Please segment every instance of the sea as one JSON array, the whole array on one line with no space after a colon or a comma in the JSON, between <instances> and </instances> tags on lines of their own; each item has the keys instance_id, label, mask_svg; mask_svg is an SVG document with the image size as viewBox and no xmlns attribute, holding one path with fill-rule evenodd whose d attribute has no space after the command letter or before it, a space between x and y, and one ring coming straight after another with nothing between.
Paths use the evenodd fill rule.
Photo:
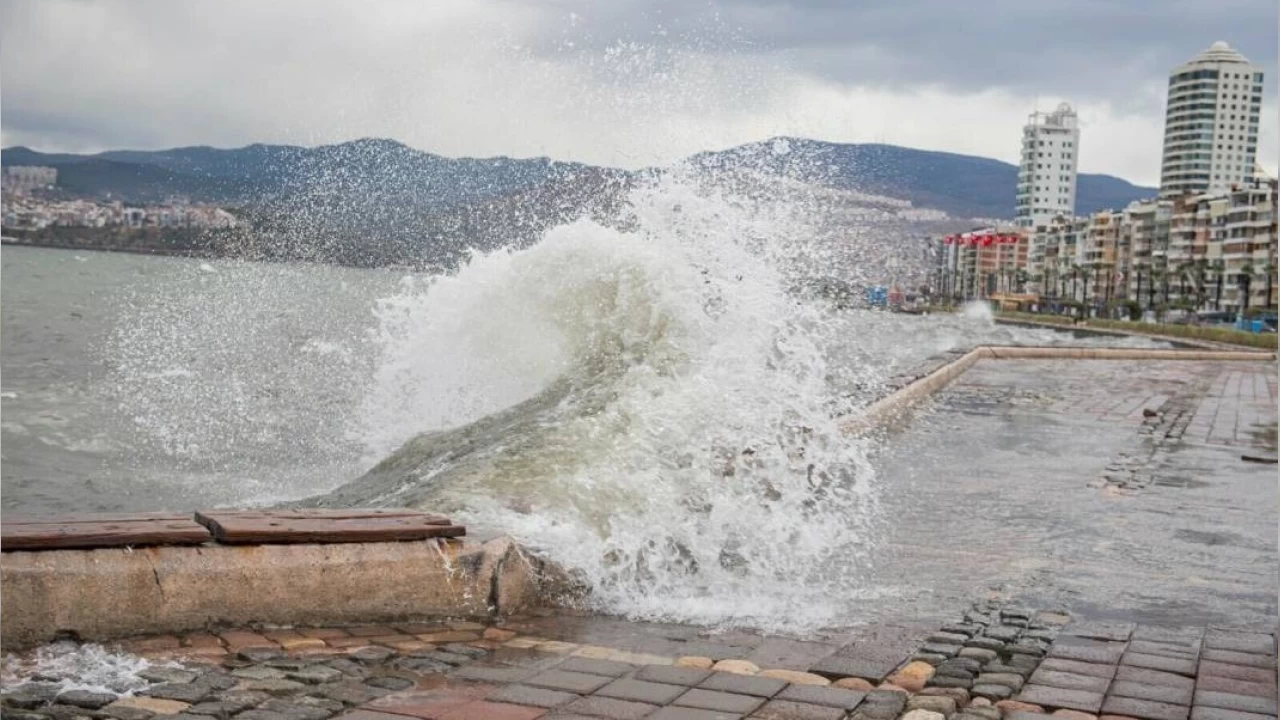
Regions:
<instances>
[{"instance_id":1,"label":"sea","mask_svg":"<svg viewBox=\"0 0 1280 720\"><path fill-rule=\"evenodd\" d=\"M865 276L887 272L856 234L817 247L793 218L681 186L636 193L629 222L615 227L582 219L553 229L533 245L479 255L445 273L5 247L0 288L0 375L3 511L27 514L271 506L280 504L409 506L443 510L472 525L506 532L578 573L591 585L593 609L635 617L718 624L822 626L837 616L872 555L884 516L883 439L848 437L840 420L883 393L890 379L943 352L982 343L1154 345L1144 339L1081 339L1068 333L995 324L984 310L928 316L853 309L796 291L796 274L853 260Z\"/></svg>"}]
</instances>

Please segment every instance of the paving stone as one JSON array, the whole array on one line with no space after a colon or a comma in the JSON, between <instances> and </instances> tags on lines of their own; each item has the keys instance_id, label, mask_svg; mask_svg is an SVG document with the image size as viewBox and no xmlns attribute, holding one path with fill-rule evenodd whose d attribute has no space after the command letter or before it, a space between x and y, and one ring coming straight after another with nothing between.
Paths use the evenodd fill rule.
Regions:
<instances>
[{"instance_id":1,"label":"paving stone","mask_svg":"<svg viewBox=\"0 0 1280 720\"><path fill-rule=\"evenodd\" d=\"M329 667L317 665L286 673L286 678L309 684L318 684L335 681L343 677L343 673L336 669Z\"/></svg>"},{"instance_id":2,"label":"paving stone","mask_svg":"<svg viewBox=\"0 0 1280 720\"><path fill-rule=\"evenodd\" d=\"M1050 670L1046 670L1042 667L1031 676L1029 683L1073 690L1083 690L1096 693L1105 693L1110 682L1107 678Z\"/></svg>"},{"instance_id":3,"label":"paving stone","mask_svg":"<svg viewBox=\"0 0 1280 720\"><path fill-rule=\"evenodd\" d=\"M902 716L901 720L946 720L943 714L928 710L920 709L909 711Z\"/></svg>"},{"instance_id":4,"label":"paving stone","mask_svg":"<svg viewBox=\"0 0 1280 720\"><path fill-rule=\"evenodd\" d=\"M1022 688L1025 681L1022 675L1011 673L981 673L975 680L975 684L991 684L1004 686L1016 691Z\"/></svg>"},{"instance_id":5,"label":"paving stone","mask_svg":"<svg viewBox=\"0 0 1280 720\"><path fill-rule=\"evenodd\" d=\"M373 676L364 680L364 684L376 688L384 689L392 691L399 691L407 689L416 684L414 682L405 678L394 676Z\"/></svg>"},{"instance_id":6,"label":"paving stone","mask_svg":"<svg viewBox=\"0 0 1280 720\"><path fill-rule=\"evenodd\" d=\"M1128 652L1123 656L1120 664L1123 666L1138 667L1157 670L1191 676L1196 675L1197 663L1194 659L1159 656Z\"/></svg>"},{"instance_id":7,"label":"paving stone","mask_svg":"<svg viewBox=\"0 0 1280 720\"><path fill-rule=\"evenodd\" d=\"M722 712L744 714L749 713L764 703L764 699L753 696L694 688L689 690L676 699L673 704L677 706L697 708Z\"/></svg>"},{"instance_id":8,"label":"paving stone","mask_svg":"<svg viewBox=\"0 0 1280 720\"><path fill-rule=\"evenodd\" d=\"M741 717L741 714L695 708L673 706L661 708L654 714L649 716L649 720L735 720Z\"/></svg>"},{"instance_id":9,"label":"paving stone","mask_svg":"<svg viewBox=\"0 0 1280 720\"><path fill-rule=\"evenodd\" d=\"M612 720L636 720L647 716L659 707L655 705L597 696L582 697L561 708L565 712L576 713L587 716L605 718Z\"/></svg>"},{"instance_id":10,"label":"paving stone","mask_svg":"<svg viewBox=\"0 0 1280 720\"><path fill-rule=\"evenodd\" d=\"M1202 661L1199 665L1199 675L1231 678L1253 682L1266 682L1273 681L1276 675L1274 670L1240 665L1235 665L1211 661Z\"/></svg>"},{"instance_id":11,"label":"paving stone","mask_svg":"<svg viewBox=\"0 0 1280 720\"><path fill-rule=\"evenodd\" d=\"M394 651L387 648L379 647L365 647L347 654L349 658L366 665L379 665L395 655Z\"/></svg>"},{"instance_id":12,"label":"paving stone","mask_svg":"<svg viewBox=\"0 0 1280 720\"><path fill-rule=\"evenodd\" d=\"M262 680L245 680L236 687L245 691L264 692L271 695L287 695L296 693L309 686L302 683L286 679L264 679Z\"/></svg>"},{"instance_id":13,"label":"paving stone","mask_svg":"<svg viewBox=\"0 0 1280 720\"><path fill-rule=\"evenodd\" d=\"M894 720L905 707L908 698L906 694L887 690L874 690L867 693L864 699L850 716L851 720Z\"/></svg>"},{"instance_id":14,"label":"paving stone","mask_svg":"<svg viewBox=\"0 0 1280 720\"><path fill-rule=\"evenodd\" d=\"M974 637L966 641L965 645L969 647L985 649L998 651L1004 649L1006 642L988 637Z\"/></svg>"},{"instance_id":15,"label":"paving stone","mask_svg":"<svg viewBox=\"0 0 1280 720\"><path fill-rule=\"evenodd\" d=\"M926 710L939 713L944 716L950 716L956 712L958 705L955 699L950 697L917 695L909 699L907 705L908 711L915 710Z\"/></svg>"},{"instance_id":16,"label":"paving stone","mask_svg":"<svg viewBox=\"0 0 1280 720\"><path fill-rule=\"evenodd\" d=\"M619 677L633 670L636 666L626 663L594 658L571 657L556 665L558 669L575 672L611 677ZM545 657L545 653L536 655ZM501 655L494 658L499 659Z\"/></svg>"},{"instance_id":17,"label":"paving stone","mask_svg":"<svg viewBox=\"0 0 1280 720\"><path fill-rule=\"evenodd\" d=\"M970 623L956 623L945 625L941 628L941 632L963 635L967 637L973 637L981 632L982 626Z\"/></svg>"},{"instance_id":18,"label":"paving stone","mask_svg":"<svg viewBox=\"0 0 1280 720\"><path fill-rule=\"evenodd\" d=\"M846 715L842 709L783 700L771 700L749 717L755 720L840 720ZM862 718L859 720L873 720L870 718Z\"/></svg>"},{"instance_id":19,"label":"paving stone","mask_svg":"<svg viewBox=\"0 0 1280 720\"><path fill-rule=\"evenodd\" d=\"M695 668L651 665L642 667L634 676L638 680L676 685L695 686L707 679L713 671Z\"/></svg>"},{"instance_id":20,"label":"paving stone","mask_svg":"<svg viewBox=\"0 0 1280 720\"><path fill-rule=\"evenodd\" d=\"M252 709L241 713L236 717L240 720L289 720L281 713L258 709Z\"/></svg>"},{"instance_id":21,"label":"paving stone","mask_svg":"<svg viewBox=\"0 0 1280 720\"><path fill-rule=\"evenodd\" d=\"M255 680L280 679L285 677L285 671L280 669L261 666L250 666L248 667L236 668L231 671L232 676L243 679Z\"/></svg>"},{"instance_id":22,"label":"paving stone","mask_svg":"<svg viewBox=\"0 0 1280 720\"><path fill-rule=\"evenodd\" d=\"M1103 707L1104 713L1112 715L1119 715L1146 720L1187 720L1189 716L1189 710L1187 706L1155 701L1115 696L1110 696Z\"/></svg>"},{"instance_id":23,"label":"paving stone","mask_svg":"<svg viewBox=\"0 0 1280 720\"><path fill-rule=\"evenodd\" d=\"M1001 720L1002 713L1000 709L990 705L983 706L979 705L971 705L965 708L963 712L971 717L979 718L982 720Z\"/></svg>"},{"instance_id":24,"label":"paving stone","mask_svg":"<svg viewBox=\"0 0 1280 720\"><path fill-rule=\"evenodd\" d=\"M309 689L307 693L318 697L322 697L341 702L349 706L362 704L372 699L373 693L370 689L353 680L314 686Z\"/></svg>"},{"instance_id":25,"label":"paving stone","mask_svg":"<svg viewBox=\"0 0 1280 720\"><path fill-rule=\"evenodd\" d=\"M1211 661L1235 665L1241 665L1269 669L1274 669L1276 665L1276 659L1270 656L1210 648L1202 651L1201 656L1201 661Z\"/></svg>"},{"instance_id":26,"label":"paving stone","mask_svg":"<svg viewBox=\"0 0 1280 720\"><path fill-rule=\"evenodd\" d=\"M918 661L925 662L931 665L936 666L945 661L947 657L941 654L917 652L910 657L910 661Z\"/></svg>"},{"instance_id":27,"label":"paving stone","mask_svg":"<svg viewBox=\"0 0 1280 720\"><path fill-rule=\"evenodd\" d=\"M1002 700L1010 698L1016 690L1006 685L976 682L969 691L973 696L987 698L993 700Z\"/></svg>"},{"instance_id":28,"label":"paving stone","mask_svg":"<svg viewBox=\"0 0 1280 720\"><path fill-rule=\"evenodd\" d=\"M943 675L936 675L929 680L929 685L933 687L950 688L962 688L966 689L971 688L974 682L972 679Z\"/></svg>"},{"instance_id":29,"label":"paving stone","mask_svg":"<svg viewBox=\"0 0 1280 720\"><path fill-rule=\"evenodd\" d=\"M968 657L954 657L947 660L938 667L943 668L958 668L967 670L971 672L975 672L979 671L984 663L976 658Z\"/></svg>"},{"instance_id":30,"label":"paving stone","mask_svg":"<svg viewBox=\"0 0 1280 720\"><path fill-rule=\"evenodd\" d=\"M1028 655L1015 655L1008 656L1007 664L1030 671L1034 671L1040 664L1042 659L1039 657Z\"/></svg>"},{"instance_id":31,"label":"paving stone","mask_svg":"<svg viewBox=\"0 0 1280 720\"><path fill-rule=\"evenodd\" d=\"M279 713L289 720L325 720L331 716L343 711L342 703L333 703L329 706L323 706L311 703L297 701L310 699L309 698L275 698L264 703L257 709Z\"/></svg>"},{"instance_id":32,"label":"paving stone","mask_svg":"<svg viewBox=\"0 0 1280 720\"><path fill-rule=\"evenodd\" d=\"M962 644L944 643L930 642L920 646L920 652L943 655L949 657L956 655L963 646Z\"/></svg>"},{"instance_id":33,"label":"paving stone","mask_svg":"<svg viewBox=\"0 0 1280 720\"><path fill-rule=\"evenodd\" d=\"M188 683L196 679L197 673L186 669L160 666L152 666L138 672L138 677L152 683Z\"/></svg>"},{"instance_id":34,"label":"paving stone","mask_svg":"<svg viewBox=\"0 0 1280 720\"><path fill-rule=\"evenodd\" d=\"M4 706L22 709L33 709L53 701L60 690L60 686L52 683L27 683L18 689L11 692L3 697Z\"/></svg>"},{"instance_id":35,"label":"paving stone","mask_svg":"<svg viewBox=\"0 0 1280 720\"><path fill-rule=\"evenodd\" d=\"M662 684L630 679L616 679L594 692L600 696L660 705L668 704L687 690L684 686ZM733 675L728 673L717 673L717 675Z\"/></svg>"},{"instance_id":36,"label":"paving stone","mask_svg":"<svg viewBox=\"0 0 1280 720\"><path fill-rule=\"evenodd\" d=\"M213 692L211 687L203 683L164 683L159 685L155 685L145 689L140 693L147 696L170 700L174 700L194 704L203 700Z\"/></svg>"},{"instance_id":37,"label":"paving stone","mask_svg":"<svg viewBox=\"0 0 1280 720\"><path fill-rule=\"evenodd\" d=\"M1189 687L1172 687L1168 685L1150 684L1120 680L1112 683L1108 691L1109 695L1161 702L1178 705L1191 706L1193 690Z\"/></svg>"},{"instance_id":38,"label":"paving stone","mask_svg":"<svg viewBox=\"0 0 1280 720\"><path fill-rule=\"evenodd\" d=\"M1266 683L1254 682L1221 677L1201 675L1196 681L1196 689L1268 698L1276 698L1277 688L1275 681Z\"/></svg>"},{"instance_id":39,"label":"paving stone","mask_svg":"<svg viewBox=\"0 0 1280 720\"><path fill-rule=\"evenodd\" d=\"M972 634L964 633L952 633L941 631L931 635L927 638L927 642L951 645L964 645L970 638Z\"/></svg>"},{"instance_id":40,"label":"paving stone","mask_svg":"<svg viewBox=\"0 0 1280 720\"><path fill-rule=\"evenodd\" d=\"M853 710L866 697L866 693L858 691L840 688L791 684L776 696L779 699L811 704L842 708L846 710Z\"/></svg>"},{"instance_id":41,"label":"paving stone","mask_svg":"<svg viewBox=\"0 0 1280 720\"><path fill-rule=\"evenodd\" d=\"M279 648L273 646L269 647L246 647L237 651L236 656L238 659L253 663L262 663L267 661L281 658L285 656L285 652Z\"/></svg>"},{"instance_id":42,"label":"paving stone","mask_svg":"<svg viewBox=\"0 0 1280 720\"><path fill-rule=\"evenodd\" d=\"M456 643L450 643L445 645L439 649L449 652L466 656L475 659L485 658L491 652L487 649Z\"/></svg>"},{"instance_id":43,"label":"paving stone","mask_svg":"<svg viewBox=\"0 0 1280 720\"><path fill-rule=\"evenodd\" d=\"M1199 648L1173 644L1139 640L1130 642L1128 652L1143 654L1192 659L1196 659L1199 654Z\"/></svg>"},{"instance_id":44,"label":"paving stone","mask_svg":"<svg viewBox=\"0 0 1280 720\"><path fill-rule=\"evenodd\" d=\"M1049 708L1063 708L1079 710L1086 712L1096 713L1101 709L1103 698L1102 693L1032 684L1025 687L1017 697L1019 701L1043 706Z\"/></svg>"},{"instance_id":45,"label":"paving stone","mask_svg":"<svg viewBox=\"0 0 1280 720\"><path fill-rule=\"evenodd\" d=\"M452 710L445 716L443 720L533 720L545 714L544 710L540 708L533 708L484 700L476 700L460 706ZM341 717L345 720L366 720L363 718L352 718L353 713ZM393 720L403 720L403 718L396 718Z\"/></svg>"},{"instance_id":46,"label":"paving stone","mask_svg":"<svg viewBox=\"0 0 1280 720\"><path fill-rule=\"evenodd\" d=\"M497 684L518 683L535 674L537 671L529 668L517 667L482 665L467 665L459 668L448 674L451 678L462 680Z\"/></svg>"},{"instance_id":47,"label":"paving stone","mask_svg":"<svg viewBox=\"0 0 1280 720\"><path fill-rule=\"evenodd\" d=\"M1063 635L1067 635L1098 640L1120 642L1128 641L1137 627L1135 623L1109 622L1077 621L1068 624L1062 631Z\"/></svg>"},{"instance_id":48,"label":"paving stone","mask_svg":"<svg viewBox=\"0 0 1280 720\"><path fill-rule=\"evenodd\" d=\"M1273 716L1242 712L1204 706L1192 707L1191 720L1276 720Z\"/></svg>"},{"instance_id":49,"label":"paving stone","mask_svg":"<svg viewBox=\"0 0 1280 720\"><path fill-rule=\"evenodd\" d=\"M773 697L788 684L784 681L772 678L739 675L731 673L714 672L697 687L705 689L744 694L767 698Z\"/></svg>"},{"instance_id":50,"label":"paving stone","mask_svg":"<svg viewBox=\"0 0 1280 720\"><path fill-rule=\"evenodd\" d=\"M1029 668L1014 666L997 661L986 664L982 669L982 672L996 674L1016 674L1025 678L1036 668Z\"/></svg>"},{"instance_id":51,"label":"paving stone","mask_svg":"<svg viewBox=\"0 0 1280 720\"><path fill-rule=\"evenodd\" d=\"M1121 666L1116 670L1115 680L1170 687L1191 690L1194 686L1196 680L1178 674L1129 666Z\"/></svg>"},{"instance_id":52,"label":"paving stone","mask_svg":"<svg viewBox=\"0 0 1280 720\"><path fill-rule=\"evenodd\" d=\"M110 704L116 700L117 696L113 693L96 692L85 690L68 690L57 695L57 702L63 704L91 710L96 710Z\"/></svg>"},{"instance_id":53,"label":"paving stone","mask_svg":"<svg viewBox=\"0 0 1280 720\"><path fill-rule=\"evenodd\" d=\"M1194 705L1201 706L1215 707L1243 712L1273 715L1277 715L1277 702L1275 696L1267 697L1262 697L1200 689L1198 686L1194 695Z\"/></svg>"},{"instance_id":54,"label":"paving stone","mask_svg":"<svg viewBox=\"0 0 1280 720\"><path fill-rule=\"evenodd\" d=\"M1153 626L1139 625L1131 636L1132 640L1150 641L1199 647L1205 632L1204 627L1178 627L1174 628Z\"/></svg>"},{"instance_id":55,"label":"paving stone","mask_svg":"<svg viewBox=\"0 0 1280 720\"><path fill-rule=\"evenodd\" d=\"M1004 652L1010 654L1027 655L1037 657L1043 657L1046 653L1049 644L1042 641L1023 638L1012 644L1006 646Z\"/></svg>"},{"instance_id":56,"label":"paving stone","mask_svg":"<svg viewBox=\"0 0 1280 720\"><path fill-rule=\"evenodd\" d=\"M104 712L114 717L121 718L119 711L128 710L145 712L149 715L171 715L183 712L192 712L189 704L178 701L138 696L121 698L104 708Z\"/></svg>"},{"instance_id":57,"label":"paving stone","mask_svg":"<svg viewBox=\"0 0 1280 720\"><path fill-rule=\"evenodd\" d=\"M974 659L985 664L985 663L993 661L997 659L999 655L996 651L984 648L972 647L966 647L959 651L959 656Z\"/></svg>"},{"instance_id":58,"label":"paving stone","mask_svg":"<svg viewBox=\"0 0 1280 720\"><path fill-rule=\"evenodd\" d=\"M858 677L876 682L880 682L897 668L902 658L885 656L850 657L837 654L824 658L809 668L810 672L832 679L847 677Z\"/></svg>"},{"instance_id":59,"label":"paving stone","mask_svg":"<svg viewBox=\"0 0 1280 720\"><path fill-rule=\"evenodd\" d=\"M157 715L150 711L135 707L113 703L95 712L100 717L115 720L150 720ZM6 708L0 714L3 720L9 720L12 712ZM32 712L33 717L43 720L45 716ZM165 702L178 702L176 701L161 701Z\"/></svg>"},{"instance_id":60,"label":"paving stone","mask_svg":"<svg viewBox=\"0 0 1280 720\"><path fill-rule=\"evenodd\" d=\"M545 671L523 681L525 685L585 695L591 693L610 682L610 678L602 676L561 670L557 668Z\"/></svg>"},{"instance_id":61,"label":"paving stone","mask_svg":"<svg viewBox=\"0 0 1280 720\"><path fill-rule=\"evenodd\" d=\"M1010 642L1016 639L1022 633L1022 628L1006 625L999 625L1001 626L990 627L985 630L984 636L991 639L1004 642Z\"/></svg>"},{"instance_id":62,"label":"paving stone","mask_svg":"<svg viewBox=\"0 0 1280 720\"><path fill-rule=\"evenodd\" d=\"M1047 653L1048 657L1111 665L1118 664L1125 650L1125 643L1101 641L1071 636L1060 638L1054 642Z\"/></svg>"},{"instance_id":63,"label":"paving stone","mask_svg":"<svg viewBox=\"0 0 1280 720\"><path fill-rule=\"evenodd\" d=\"M507 685L488 697L489 701L509 704L549 708L565 705L577 699L579 695L573 693L524 685Z\"/></svg>"},{"instance_id":64,"label":"paving stone","mask_svg":"<svg viewBox=\"0 0 1280 720\"><path fill-rule=\"evenodd\" d=\"M1252 633L1241 633L1213 630L1209 630L1204 637L1204 647L1211 649L1223 650L1271 656L1276 655L1276 647L1275 640L1270 634Z\"/></svg>"},{"instance_id":65,"label":"paving stone","mask_svg":"<svg viewBox=\"0 0 1280 720\"><path fill-rule=\"evenodd\" d=\"M1024 633L1023 637L1042 641L1050 643L1057 638L1060 633L1056 630L1052 629L1034 629Z\"/></svg>"}]
</instances>

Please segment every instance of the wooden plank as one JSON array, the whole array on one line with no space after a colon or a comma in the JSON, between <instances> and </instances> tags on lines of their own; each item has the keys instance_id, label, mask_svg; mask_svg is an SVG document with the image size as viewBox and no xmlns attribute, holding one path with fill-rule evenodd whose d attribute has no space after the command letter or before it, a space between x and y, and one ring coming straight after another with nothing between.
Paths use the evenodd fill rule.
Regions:
<instances>
[{"instance_id":1,"label":"wooden plank","mask_svg":"<svg viewBox=\"0 0 1280 720\"><path fill-rule=\"evenodd\" d=\"M9 525L88 523L110 523L160 521L174 521L191 520L192 513L162 512L115 513L68 513L52 515L32 515L4 514L0 519L0 524Z\"/></svg>"},{"instance_id":2,"label":"wooden plank","mask_svg":"<svg viewBox=\"0 0 1280 720\"><path fill-rule=\"evenodd\" d=\"M268 510L217 510L199 511L196 515L211 518L226 516L233 516L242 518L279 519L352 519L397 517L420 518L429 524L446 525L452 524L446 516L416 510L399 508L367 508L365 509L290 509Z\"/></svg>"},{"instance_id":3,"label":"wooden plank","mask_svg":"<svg viewBox=\"0 0 1280 720\"><path fill-rule=\"evenodd\" d=\"M211 541L212 537L209 531L188 517L179 516L175 518L129 518L119 521L97 521L74 519L68 522L12 522L5 520L0 528L0 551L23 550L83 549L159 545L196 545Z\"/></svg>"},{"instance_id":4,"label":"wooden plank","mask_svg":"<svg viewBox=\"0 0 1280 720\"><path fill-rule=\"evenodd\" d=\"M465 528L451 523L441 516L418 512L397 514L350 511L321 513L290 511L215 512L197 512L196 520L207 527L219 542L230 544L331 543L404 541L465 536Z\"/></svg>"}]
</instances>

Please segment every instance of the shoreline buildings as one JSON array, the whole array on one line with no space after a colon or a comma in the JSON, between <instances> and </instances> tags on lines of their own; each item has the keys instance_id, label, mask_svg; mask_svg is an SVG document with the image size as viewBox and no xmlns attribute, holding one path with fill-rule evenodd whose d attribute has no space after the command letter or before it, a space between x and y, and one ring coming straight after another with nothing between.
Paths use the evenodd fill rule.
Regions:
<instances>
[{"instance_id":1,"label":"shoreline buildings","mask_svg":"<svg viewBox=\"0 0 1280 720\"><path fill-rule=\"evenodd\" d=\"M1254 171L1263 88L1263 68L1252 64L1226 43L1220 41L1171 72L1169 79L1160 189L1162 197L1171 197L1186 193L1222 192L1250 178Z\"/></svg>"},{"instance_id":2,"label":"shoreline buildings","mask_svg":"<svg viewBox=\"0 0 1280 720\"><path fill-rule=\"evenodd\" d=\"M990 298L1000 293L1029 293L1050 309L1081 308L1092 314L1132 317L1149 310L1159 312L1176 309L1237 314L1251 308L1277 307L1277 180L1266 175L1255 161L1264 72L1224 42L1216 43L1170 73L1159 196L1081 218L1074 215L1075 173L1080 138L1074 114L1066 104L1044 117L1035 112L1024 129L1015 216L1019 239L1008 247L1026 246L1025 252L998 251L971 240L975 233L943 238L936 284L945 298Z\"/></svg>"},{"instance_id":3,"label":"shoreline buildings","mask_svg":"<svg viewBox=\"0 0 1280 720\"><path fill-rule=\"evenodd\" d=\"M1058 215L1074 216L1076 194L1078 154L1080 135L1077 115L1069 104L1063 103L1050 113L1033 112L1029 117L1023 133L1016 197L1016 223L1019 227L1033 228L1046 224Z\"/></svg>"}]
</instances>

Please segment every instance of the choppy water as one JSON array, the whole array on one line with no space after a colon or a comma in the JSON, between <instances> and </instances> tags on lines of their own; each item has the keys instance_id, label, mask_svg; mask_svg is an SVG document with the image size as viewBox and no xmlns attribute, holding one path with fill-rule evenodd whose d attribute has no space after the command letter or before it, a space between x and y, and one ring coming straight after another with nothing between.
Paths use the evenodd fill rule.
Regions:
<instances>
[{"instance_id":1,"label":"choppy water","mask_svg":"<svg viewBox=\"0 0 1280 720\"><path fill-rule=\"evenodd\" d=\"M743 203L674 181L636 191L625 231L583 221L555 229L533 247L478 256L450 275L431 277L306 265L268 265L8 248L3 257L3 503L6 510L37 512L267 504L312 497L320 504L413 505L447 510L472 523L511 532L585 575L601 609L647 617L708 622L819 624L831 620L874 546L880 514L875 448L839 433L837 417L877 394L886 379L938 352L981 342L1050 344L1076 342L1068 334L997 326L981 314L923 317L839 310L789 293L799 271L874 277L878 269L857 239L821 241L790 204ZM1147 342L1100 338L1100 344Z\"/></svg>"}]
</instances>

